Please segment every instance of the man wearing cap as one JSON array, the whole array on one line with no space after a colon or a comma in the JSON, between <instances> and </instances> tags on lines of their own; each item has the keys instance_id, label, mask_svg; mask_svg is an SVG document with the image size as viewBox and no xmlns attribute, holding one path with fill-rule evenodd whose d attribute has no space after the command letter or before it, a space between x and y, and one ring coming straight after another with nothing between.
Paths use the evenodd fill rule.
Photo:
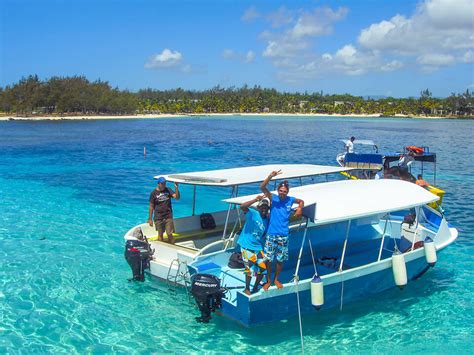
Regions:
<instances>
[{"instance_id":1,"label":"man wearing cap","mask_svg":"<svg viewBox=\"0 0 474 355\"><path fill-rule=\"evenodd\" d=\"M246 284L244 293L248 295L257 292L259 284L266 272L266 265L263 250L263 239L268 226L268 221L269 201L262 195L239 206L246 215L246 221L237 243L241 246L242 258L245 264ZM256 278L252 292L250 292L250 284L252 276L252 271ZM257 210L249 207L258 201Z\"/></svg>"},{"instance_id":2,"label":"man wearing cap","mask_svg":"<svg viewBox=\"0 0 474 355\"><path fill-rule=\"evenodd\" d=\"M154 221L155 227L158 232L158 239L162 242L165 229L169 243L175 244L173 236L174 228L171 198L180 199L180 195L178 183L174 182L175 192L167 187L166 186L166 179L163 177L159 177L157 181L159 186L150 194L149 215L148 222L150 226L153 226L153 219Z\"/></svg>"}]
</instances>

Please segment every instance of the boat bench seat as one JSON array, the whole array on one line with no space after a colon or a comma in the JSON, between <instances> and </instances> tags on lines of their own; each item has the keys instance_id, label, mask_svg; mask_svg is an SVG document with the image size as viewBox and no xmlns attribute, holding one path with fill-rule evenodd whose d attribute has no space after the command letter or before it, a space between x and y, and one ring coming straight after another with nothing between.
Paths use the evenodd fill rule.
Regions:
<instances>
[{"instance_id":1,"label":"boat bench seat","mask_svg":"<svg viewBox=\"0 0 474 355\"><path fill-rule=\"evenodd\" d=\"M189 240L202 239L211 235L216 234L220 234L222 233L224 229L224 225L220 226L216 226L216 228L209 230L200 229L191 231L189 231L182 233L173 233L174 238L178 242L188 241Z\"/></svg>"},{"instance_id":2,"label":"boat bench seat","mask_svg":"<svg viewBox=\"0 0 474 355\"><path fill-rule=\"evenodd\" d=\"M176 233L172 233L177 242L183 242L195 240L204 239L215 236L221 236L224 229L227 216L227 211L213 212L212 215L216 223L216 227L212 229L202 229L201 226L200 216L196 215L175 219L174 222ZM229 217L226 235L233 231L238 232L245 223L245 214L238 214L238 210L232 210ZM157 240L157 233L154 226L149 226L146 222L136 227L141 229L142 233L151 241ZM133 230L129 230L129 237L133 239ZM239 225L235 226L235 223L240 219Z\"/></svg>"},{"instance_id":3,"label":"boat bench seat","mask_svg":"<svg viewBox=\"0 0 474 355\"><path fill-rule=\"evenodd\" d=\"M227 216L227 211L221 211L212 213L216 226L214 229L201 229L201 219L199 215L190 216L182 219L175 219L175 225L176 233L173 234L175 238L178 242L200 239L204 239L214 235L221 235L224 229ZM239 219L239 215L237 210L231 210L229 217L226 235L234 229L234 223ZM242 226L245 221L245 215L241 213L240 217Z\"/></svg>"}]
</instances>

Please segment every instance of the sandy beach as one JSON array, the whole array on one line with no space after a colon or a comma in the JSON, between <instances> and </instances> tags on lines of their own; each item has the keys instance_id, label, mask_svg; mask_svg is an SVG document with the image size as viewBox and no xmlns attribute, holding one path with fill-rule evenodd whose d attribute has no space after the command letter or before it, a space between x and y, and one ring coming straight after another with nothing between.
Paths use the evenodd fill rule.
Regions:
<instances>
[{"instance_id":1,"label":"sandy beach","mask_svg":"<svg viewBox=\"0 0 474 355\"><path fill-rule=\"evenodd\" d=\"M375 114L330 114L312 113L310 114L300 113L226 113L206 113L202 114L148 114L126 115L65 115L43 116L29 116L27 117L11 115L0 116L0 121L31 121L50 120L54 121L63 120L106 120L129 119L150 119L173 118L200 117L227 116L238 116L261 117L290 117L294 116L301 117L319 117L366 118L377 118L386 117L379 113ZM410 118L437 119L449 118L451 117L429 116L421 116L397 114L389 117L400 118Z\"/></svg>"}]
</instances>

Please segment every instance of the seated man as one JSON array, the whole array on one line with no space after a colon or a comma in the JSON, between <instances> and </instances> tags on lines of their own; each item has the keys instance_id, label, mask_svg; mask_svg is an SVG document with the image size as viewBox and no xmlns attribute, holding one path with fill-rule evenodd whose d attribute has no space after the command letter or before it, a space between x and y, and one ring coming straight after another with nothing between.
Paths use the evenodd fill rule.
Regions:
<instances>
[{"instance_id":1,"label":"seated man","mask_svg":"<svg viewBox=\"0 0 474 355\"><path fill-rule=\"evenodd\" d=\"M392 167L384 166L384 174L393 176L399 177L401 179L408 181L415 181L414 177L410 174L409 170L409 166L414 162L414 152L409 152L405 154L401 154L398 162L397 166Z\"/></svg>"},{"instance_id":2,"label":"seated man","mask_svg":"<svg viewBox=\"0 0 474 355\"><path fill-rule=\"evenodd\" d=\"M256 198L240 205L241 210L246 214L246 221L237 243L241 246L242 256L245 265L246 285L244 292L248 295L257 292L259 284L266 272L266 264L264 259L263 246L263 238L268 226L269 201L261 196L257 196ZM250 292L250 284L252 276L252 270L256 278L252 292ZM259 201L257 210L248 207Z\"/></svg>"},{"instance_id":3,"label":"seated man","mask_svg":"<svg viewBox=\"0 0 474 355\"><path fill-rule=\"evenodd\" d=\"M429 187L429 183L426 182L423 178L421 174L418 174L417 176L416 185L420 186L424 188L428 188Z\"/></svg>"}]
</instances>

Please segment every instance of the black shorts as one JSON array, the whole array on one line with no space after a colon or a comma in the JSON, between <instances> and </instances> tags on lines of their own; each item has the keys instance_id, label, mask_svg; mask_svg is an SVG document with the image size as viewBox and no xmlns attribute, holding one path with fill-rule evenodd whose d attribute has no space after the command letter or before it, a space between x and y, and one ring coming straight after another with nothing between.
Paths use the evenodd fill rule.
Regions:
<instances>
[{"instance_id":1,"label":"black shorts","mask_svg":"<svg viewBox=\"0 0 474 355\"><path fill-rule=\"evenodd\" d=\"M163 236L165 230L168 237L172 237L174 230L174 225L173 218L172 217L168 218L154 221L156 230L158 231L159 236Z\"/></svg>"}]
</instances>

